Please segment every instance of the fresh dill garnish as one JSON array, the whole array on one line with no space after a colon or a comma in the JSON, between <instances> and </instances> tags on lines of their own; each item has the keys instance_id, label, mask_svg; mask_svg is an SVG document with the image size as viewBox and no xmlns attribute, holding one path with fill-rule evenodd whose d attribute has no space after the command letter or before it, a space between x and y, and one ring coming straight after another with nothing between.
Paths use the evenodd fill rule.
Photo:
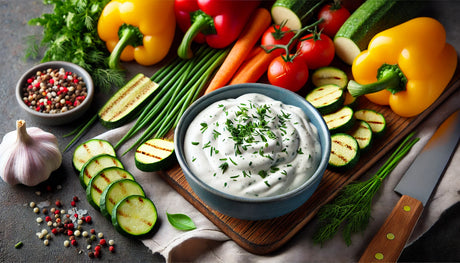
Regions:
<instances>
[{"instance_id":1,"label":"fresh dill garnish","mask_svg":"<svg viewBox=\"0 0 460 263\"><path fill-rule=\"evenodd\" d=\"M39 17L33 18L28 21L29 25L42 27L43 31L41 36L28 36L26 45L25 58L37 58L41 55L43 55L41 62L54 61L58 60L71 62L80 66L91 73L95 86L106 92L110 91L116 87L122 87L126 81L126 76L124 71L119 69L109 69L107 59L110 53L106 47L105 42L99 38L97 30L97 23L103 9L109 0L98 1L94 0L76 0L72 1L52 0L47 0L43 3L49 5L54 5L53 12L43 14Z\"/></svg>"},{"instance_id":2,"label":"fresh dill garnish","mask_svg":"<svg viewBox=\"0 0 460 263\"><path fill-rule=\"evenodd\" d=\"M317 214L319 221L319 227L313 237L314 242L321 244L330 239L338 232L341 226L343 226L343 238L348 247L351 243L351 234L363 231L368 225L371 214L371 208L373 197L378 191L383 181L386 177L396 166L399 162L420 138L412 138L415 133L410 133L379 170L371 178L366 181L358 182L353 182L344 187L339 193L337 197L330 203L322 207Z\"/></svg>"}]
</instances>

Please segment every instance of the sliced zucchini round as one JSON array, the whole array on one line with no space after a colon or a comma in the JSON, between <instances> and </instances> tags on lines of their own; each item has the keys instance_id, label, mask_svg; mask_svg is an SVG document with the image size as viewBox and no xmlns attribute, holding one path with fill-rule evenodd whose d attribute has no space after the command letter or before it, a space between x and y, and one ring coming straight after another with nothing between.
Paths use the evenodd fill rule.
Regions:
<instances>
[{"instance_id":1,"label":"sliced zucchini round","mask_svg":"<svg viewBox=\"0 0 460 263\"><path fill-rule=\"evenodd\" d=\"M124 167L120 160L114 156L107 154L101 154L93 157L85 163L80 172L79 176L80 182L84 189L86 189L89 181L101 171L105 168L117 166L116 167L124 168Z\"/></svg>"},{"instance_id":2,"label":"sliced zucchini round","mask_svg":"<svg viewBox=\"0 0 460 263\"><path fill-rule=\"evenodd\" d=\"M101 154L108 154L116 157L116 153L112 145L108 141L100 139L91 139L78 145L75 150L73 154L72 161L74 168L79 172L80 172L84 164L90 159L94 156Z\"/></svg>"},{"instance_id":3,"label":"sliced zucchini round","mask_svg":"<svg viewBox=\"0 0 460 263\"><path fill-rule=\"evenodd\" d=\"M156 208L153 202L149 199L140 195L130 195L118 202L112 210L112 217L111 217L113 226L122 234L130 236L140 236L148 234L154 227L158 217Z\"/></svg>"},{"instance_id":4,"label":"sliced zucchini round","mask_svg":"<svg viewBox=\"0 0 460 263\"><path fill-rule=\"evenodd\" d=\"M111 220L111 216L113 207L120 201L124 198L131 195L138 195L145 196L145 192L139 183L130 179L122 179L113 182L108 185L104 190L101 195L99 204L102 215Z\"/></svg>"},{"instance_id":5,"label":"sliced zucchini round","mask_svg":"<svg viewBox=\"0 0 460 263\"><path fill-rule=\"evenodd\" d=\"M168 168L173 164L175 160L174 147L174 142L169 140L161 139L150 139L138 147L135 154L135 164L137 168L143 171L150 172L156 171Z\"/></svg>"},{"instance_id":6,"label":"sliced zucchini round","mask_svg":"<svg viewBox=\"0 0 460 263\"><path fill-rule=\"evenodd\" d=\"M333 84L337 85L343 89L347 86L348 81L348 77L346 73L342 70L338 68L330 66L325 66L327 67L322 67L315 70L312 75L312 82L314 86L318 87L326 85Z\"/></svg>"},{"instance_id":7,"label":"sliced zucchini round","mask_svg":"<svg viewBox=\"0 0 460 263\"><path fill-rule=\"evenodd\" d=\"M331 135L331 152L328 166L331 170L340 171L344 171L350 169L355 166L359 159L360 153L359 146L357 140L352 136L348 134L342 133L339 133Z\"/></svg>"},{"instance_id":8,"label":"sliced zucchini round","mask_svg":"<svg viewBox=\"0 0 460 263\"><path fill-rule=\"evenodd\" d=\"M312 104L322 115L325 115L336 111L343 106L344 98L344 90L337 85L333 84L329 84L327 85L321 86L314 89L306 96L306 100Z\"/></svg>"},{"instance_id":9,"label":"sliced zucchini round","mask_svg":"<svg viewBox=\"0 0 460 263\"><path fill-rule=\"evenodd\" d=\"M353 136L357 141L361 152L363 152L367 151L370 147L372 143L373 139L373 133L370 126L367 122L361 120L357 120L359 121L356 121L354 126L351 130L349 134Z\"/></svg>"},{"instance_id":10,"label":"sliced zucchini round","mask_svg":"<svg viewBox=\"0 0 460 263\"><path fill-rule=\"evenodd\" d=\"M354 113L354 115L356 119L366 121L370 126L373 132L376 136L380 136L383 135L386 129L386 122L385 118L382 114L370 109L360 109Z\"/></svg>"},{"instance_id":11,"label":"sliced zucchini round","mask_svg":"<svg viewBox=\"0 0 460 263\"><path fill-rule=\"evenodd\" d=\"M111 167L105 168L98 173L98 174L91 178L86 189L86 196L89 203L95 208L100 210L100 200L102 193L109 184L115 181L122 179L127 179L134 180L132 174L122 168L114 166L115 167Z\"/></svg>"},{"instance_id":12,"label":"sliced zucchini round","mask_svg":"<svg viewBox=\"0 0 460 263\"><path fill-rule=\"evenodd\" d=\"M354 112L350 107L346 106L343 107L337 111L323 116L324 119L328 127L330 132L333 133L345 132L351 128L354 124L355 121Z\"/></svg>"}]
</instances>

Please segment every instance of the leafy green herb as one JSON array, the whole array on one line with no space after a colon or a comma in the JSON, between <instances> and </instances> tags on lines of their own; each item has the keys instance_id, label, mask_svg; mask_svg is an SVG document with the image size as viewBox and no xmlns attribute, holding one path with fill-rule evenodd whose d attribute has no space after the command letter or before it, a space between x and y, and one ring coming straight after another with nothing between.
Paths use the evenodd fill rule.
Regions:
<instances>
[{"instance_id":1,"label":"leafy green herb","mask_svg":"<svg viewBox=\"0 0 460 263\"><path fill-rule=\"evenodd\" d=\"M386 177L396 166L399 162L420 138L412 138L415 133L410 133L380 169L371 178L366 181L360 182L354 182L348 185L341 190L336 198L330 203L322 207L318 213L318 218L320 223L320 227L316 232L313 237L314 242L322 244L333 237L339 230L343 224L343 237L348 247L351 243L351 234L362 231L367 227L371 213L371 207L373 198L379 189L383 181Z\"/></svg>"},{"instance_id":2,"label":"leafy green herb","mask_svg":"<svg viewBox=\"0 0 460 263\"><path fill-rule=\"evenodd\" d=\"M184 214L173 214L165 213L167 214L167 218L170 224L177 229L186 231L196 229L196 226L193 221L190 217Z\"/></svg>"},{"instance_id":3,"label":"leafy green herb","mask_svg":"<svg viewBox=\"0 0 460 263\"><path fill-rule=\"evenodd\" d=\"M75 0L71 1L53 0L45 0L43 4L54 5L53 13L44 13L39 17L29 20L28 25L39 26L43 28L43 36L29 36L27 39L27 48L25 54L25 58L37 58L43 52L42 62L60 60L75 63L90 72L96 87L100 87L103 91L109 91L113 86L122 87L126 81L124 70L114 69L109 69L107 62L107 58L110 54L106 47L104 42L99 37L97 31L97 26L98 20L103 9L109 0L98 1L96 0Z\"/></svg>"}]
</instances>

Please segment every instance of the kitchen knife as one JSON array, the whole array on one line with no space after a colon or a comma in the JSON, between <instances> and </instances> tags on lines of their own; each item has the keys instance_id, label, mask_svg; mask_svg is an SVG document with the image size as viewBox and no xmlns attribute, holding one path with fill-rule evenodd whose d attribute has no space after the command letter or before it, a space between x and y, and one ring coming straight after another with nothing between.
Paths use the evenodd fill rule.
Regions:
<instances>
[{"instance_id":1,"label":"kitchen knife","mask_svg":"<svg viewBox=\"0 0 460 263\"><path fill-rule=\"evenodd\" d=\"M396 262L398 259L422 212L423 208L429 199L450 158L458 143L460 135L460 111L458 110L447 118L439 127L408 169L394 190L402 196L382 226L369 244L359 261L361 262Z\"/></svg>"}]
</instances>

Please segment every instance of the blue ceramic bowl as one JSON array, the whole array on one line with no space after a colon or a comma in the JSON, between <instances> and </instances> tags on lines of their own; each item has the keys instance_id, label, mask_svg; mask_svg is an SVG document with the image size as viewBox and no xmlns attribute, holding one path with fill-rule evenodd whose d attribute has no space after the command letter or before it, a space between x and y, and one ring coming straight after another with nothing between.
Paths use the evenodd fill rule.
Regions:
<instances>
[{"instance_id":1,"label":"blue ceramic bowl","mask_svg":"<svg viewBox=\"0 0 460 263\"><path fill-rule=\"evenodd\" d=\"M175 152L180 165L187 181L190 185L192 189L201 200L211 208L225 215L241 219L252 220L261 220L274 218L288 213L296 209L306 202L315 191L322 178L328 163L330 152L330 133L321 115L306 99L291 91L271 85L256 83L241 84L224 87L210 93L200 98L188 108L181 118L175 130ZM211 104L217 101L225 99L238 97L247 93L259 93L280 101L287 104L299 107L305 112L312 124L316 126L320 138L321 150L321 158L318 167L313 176L299 187L289 192L275 196L255 198L241 197L228 194L211 187L191 172L184 155L184 150L183 145L185 134L189 125L198 113Z\"/></svg>"},{"instance_id":2,"label":"blue ceramic bowl","mask_svg":"<svg viewBox=\"0 0 460 263\"><path fill-rule=\"evenodd\" d=\"M34 66L25 72L20 78L17 83L15 92L17 101L20 106L27 114L31 118L38 122L48 125L62 125L68 123L70 123L83 115L90 107L95 93L95 89L91 75L83 68L73 63L62 61L51 61L49 62L41 63ZM55 69L63 68L67 71L75 73L82 78L86 85L87 91L86 99L78 106L68 111L54 114L38 112L28 107L22 99L22 89L27 83L27 79L34 75L38 71L44 71L50 68Z\"/></svg>"}]
</instances>

